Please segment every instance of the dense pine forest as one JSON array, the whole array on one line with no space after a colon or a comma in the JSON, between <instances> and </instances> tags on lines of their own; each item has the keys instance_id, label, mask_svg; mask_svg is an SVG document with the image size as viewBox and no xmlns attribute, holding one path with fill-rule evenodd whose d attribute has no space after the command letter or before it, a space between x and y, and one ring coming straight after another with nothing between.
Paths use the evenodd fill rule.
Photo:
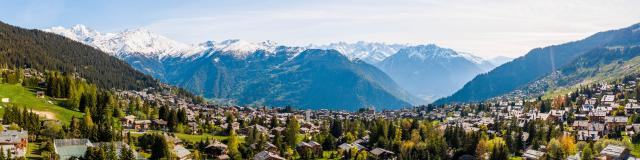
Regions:
<instances>
[{"instance_id":1,"label":"dense pine forest","mask_svg":"<svg viewBox=\"0 0 640 160\"><path fill-rule=\"evenodd\" d=\"M77 73L90 82L104 88L133 89L142 89L148 87L157 87L159 83L151 77L143 74L135 70L126 63L120 60L94 48L69 39L62 36L37 30L30 30L24 29L0 22L0 64L6 64L16 68L33 68L41 71L48 70L71 73Z\"/></svg>"}]
</instances>

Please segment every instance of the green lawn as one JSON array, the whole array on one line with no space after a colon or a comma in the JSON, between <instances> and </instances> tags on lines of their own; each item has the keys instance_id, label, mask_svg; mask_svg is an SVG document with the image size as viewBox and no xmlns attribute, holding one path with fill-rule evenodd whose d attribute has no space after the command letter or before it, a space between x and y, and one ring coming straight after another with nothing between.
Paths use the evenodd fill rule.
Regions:
<instances>
[{"instance_id":1,"label":"green lawn","mask_svg":"<svg viewBox=\"0 0 640 160\"><path fill-rule=\"evenodd\" d=\"M180 139L184 141L196 142L202 140L206 140L207 138L211 140L216 139L214 140L223 141L229 138L227 137L229 136L220 136L212 135L207 133L200 135L193 135L189 134L175 133L176 136ZM242 143L244 139L240 137L240 142Z\"/></svg>"},{"instance_id":2,"label":"green lawn","mask_svg":"<svg viewBox=\"0 0 640 160\"><path fill-rule=\"evenodd\" d=\"M23 105L34 111L51 113L54 117L56 119L60 120L65 123L70 122L72 116L82 117L82 113L80 112L70 110L56 105L56 101L50 98L36 98L35 92L23 87L19 84L0 84L0 98L10 98L10 103L17 104L21 109ZM0 110L0 114L4 113L4 108L7 104L0 104L3 107ZM50 100L53 104L49 103Z\"/></svg>"},{"instance_id":3,"label":"green lawn","mask_svg":"<svg viewBox=\"0 0 640 160\"><path fill-rule=\"evenodd\" d=\"M513 156L508 159L510 160L522 160L525 158L517 156Z\"/></svg>"},{"instance_id":4,"label":"green lawn","mask_svg":"<svg viewBox=\"0 0 640 160\"><path fill-rule=\"evenodd\" d=\"M180 133L174 133L175 136L184 141L194 142L198 142L201 140L207 140L205 139L223 141L229 138L227 137L229 136L222 136L209 134L207 133L199 135L186 134ZM155 133L160 133L160 131L150 130L149 129L148 133L152 133L157 132ZM139 133L132 133L132 136L136 137L142 135ZM244 143L244 137L239 137L239 141L240 143Z\"/></svg>"}]
</instances>

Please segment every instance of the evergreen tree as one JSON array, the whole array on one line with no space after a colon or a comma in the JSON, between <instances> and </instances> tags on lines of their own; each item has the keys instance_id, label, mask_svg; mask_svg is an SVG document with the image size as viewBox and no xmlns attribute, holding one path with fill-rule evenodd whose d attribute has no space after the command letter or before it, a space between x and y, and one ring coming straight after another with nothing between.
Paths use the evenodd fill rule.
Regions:
<instances>
[{"instance_id":1,"label":"evergreen tree","mask_svg":"<svg viewBox=\"0 0 640 160\"><path fill-rule=\"evenodd\" d=\"M333 136L338 138L342 136L343 132L343 128L342 124L338 119L334 119L331 123L330 125L331 131L331 133Z\"/></svg>"},{"instance_id":2,"label":"evergreen tree","mask_svg":"<svg viewBox=\"0 0 640 160\"><path fill-rule=\"evenodd\" d=\"M94 123L92 119L92 117L91 113L89 109L85 109L85 112L83 120L83 124L85 127L85 129L89 129L93 128L95 124Z\"/></svg>"},{"instance_id":3,"label":"evergreen tree","mask_svg":"<svg viewBox=\"0 0 640 160\"><path fill-rule=\"evenodd\" d=\"M295 116L290 116L287 121L285 133L285 141L288 146L295 146L297 143L297 137L300 129L300 125L297 120Z\"/></svg>"},{"instance_id":4,"label":"evergreen tree","mask_svg":"<svg viewBox=\"0 0 640 160\"><path fill-rule=\"evenodd\" d=\"M149 159L154 160L162 159L165 158L169 158L171 154L166 140L163 135L155 134L152 136L155 137L151 140L153 140L151 147L150 147L152 151Z\"/></svg>"},{"instance_id":5,"label":"evergreen tree","mask_svg":"<svg viewBox=\"0 0 640 160\"><path fill-rule=\"evenodd\" d=\"M13 159L13 156L11 151L10 150L6 150L6 158L9 159Z\"/></svg>"},{"instance_id":6,"label":"evergreen tree","mask_svg":"<svg viewBox=\"0 0 640 160\"><path fill-rule=\"evenodd\" d=\"M279 126L279 119L278 121L277 116L272 116L270 122L270 126L273 128Z\"/></svg>"},{"instance_id":7,"label":"evergreen tree","mask_svg":"<svg viewBox=\"0 0 640 160\"><path fill-rule=\"evenodd\" d=\"M593 152L590 146L588 145L586 145L583 149L581 154L581 158L585 160L590 160L594 159L593 154Z\"/></svg>"},{"instance_id":8,"label":"evergreen tree","mask_svg":"<svg viewBox=\"0 0 640 160\"><path fill-rule=\"evenodd\" d=\"M104 150L106 155L107 159L118 159L118 158L115 147L113 144L110 143L102 146L102 150Z\"/></svg>"},{"instance_id":9,"label":"evergreen tree","mask_svg":"<svg viewBox=\"0 0 640 160\"><path fill-rule=\"evenodd\" d=\"M129 147L127 147L123 146L121 150L121 153L119 159L122 160L135 160L135 157L133 152L131 148Z\"/></svg>"},{"instance_id":10,"label":"evergreen tree","mask_svg":"<svg viewBox=\"0 0 640 160\"><path fill-rule=\"evenodd\" d=\"M8 158L5 157L4 151L5 151L3 147L0 147L0 160L4 160Z\"/></svg>"},{"instance_id":11,"label":"evergreen tree","mask_svg":"<svg viewBox=\"0 0 640 160\"><path fill-rule=\"evenodd\" d=\"M85 152L84 159L91 160L99 160L97 159L103 160L107 159L107 157L104 149L100 147L88 147L86 151Z\"/></svg>"},{"instance_id":12,"label":"evergreen tree","mask_svg":"<svg viewBox=\"0 0 640 160\"><path fill-rule=\"evenodd\" d=\"M239 143L236 135L235 130L231 130L229 134L228 142L227 143L228 153L231 158L235 160L239 160L242 159L241 155L238 149L239 145Z\"/></svg>"},{"instance_id":13,"label":"evergreen tree","mask_svg":"<svg viewBox=\"0 0 640 160\"><path fill-rule=\"evenodd\" d=\"M230 135L233 130L234 130L233 125L234 121L235 123L235 118L233 114L229 112L225 113L226 115L226 122L227 126L225 134Z\"/></svg>"}]
</instances>

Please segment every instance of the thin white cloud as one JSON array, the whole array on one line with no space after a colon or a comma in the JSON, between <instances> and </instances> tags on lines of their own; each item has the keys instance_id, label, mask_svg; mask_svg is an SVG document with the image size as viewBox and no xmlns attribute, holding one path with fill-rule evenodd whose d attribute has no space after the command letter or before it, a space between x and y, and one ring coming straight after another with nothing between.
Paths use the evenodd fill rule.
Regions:
<instances>
[{"instance_id":1,"label":"thin white cloud","mask_svg":"<svg viewBox=\"0 0 640 160\"><path fill-rule=\"evenodd\" d=\"M149 23L146 27L172 38L191 43L198 43L206 40L243 39L251 41L273 40L287 45L305 45L311 43L319 44L340 41L354 42L359 41L368 41L398 43L434 43L459 50L470 52L483 57L492 57L500 55L514 57L522 55L532 48L561 43L580 39L596 32L623 27L640 22L640 11L635 7L640 6L640 1L613 0L609 1L592 0L582 1L577 0L561 1L549 0L527 1L500 0L480 1L473 0L445 1L339 1L329 0L324 3L316 1L308 3L283 3L282 7L271 5L262 8L254 7L250 9L229 7L223 10L213 10L195 15L187 13L170 18L163 19Z\"/></svg>"}]
</instances>

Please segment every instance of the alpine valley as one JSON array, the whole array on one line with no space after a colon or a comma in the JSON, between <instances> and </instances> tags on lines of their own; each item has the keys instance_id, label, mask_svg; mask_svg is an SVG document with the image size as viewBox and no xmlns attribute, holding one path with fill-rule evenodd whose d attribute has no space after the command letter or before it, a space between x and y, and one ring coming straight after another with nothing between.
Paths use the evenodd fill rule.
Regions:
<instances>
[{"instance_id":1,"label":"alpine valley","mask_svg":"<svg viewBox=\"0 0 640 160\"><path fill-rule=\"evenodd\" d=\"M366 42L348 43L343 42L324 45L311 45L303 47L285 46L269 41L255 43L238 40L208 41L198 44L183 44L144 29L133 29L115 33L102 33L79 24L70 28L58 27L49 28L44 31L58 34L101 50L128 63L134 68L164 82L182 87L194 93L216 101L244 105L295 106L299 108L355 110L359 108L372 106L381 109L390 109L429 103L434 100L451 94L476 75L487 72L498 65L470 54L432 45L422 45L371 43Z\"/></svg>"}]
</instances>

